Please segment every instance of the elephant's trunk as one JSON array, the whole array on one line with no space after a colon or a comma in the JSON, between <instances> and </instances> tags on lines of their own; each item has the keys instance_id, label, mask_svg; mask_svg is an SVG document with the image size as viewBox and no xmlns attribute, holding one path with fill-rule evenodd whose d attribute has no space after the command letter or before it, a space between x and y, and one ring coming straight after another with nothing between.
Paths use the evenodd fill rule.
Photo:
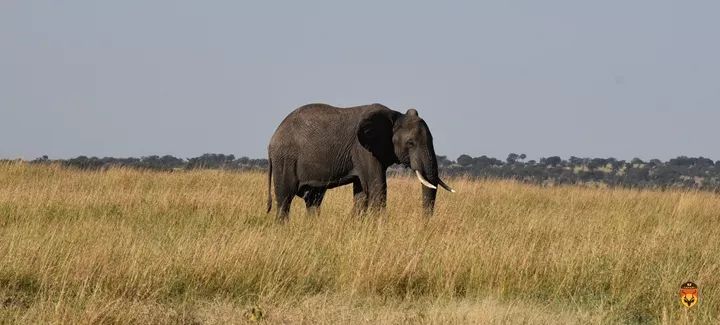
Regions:
<instances>
[{"instance_id":1,"label":"elephant's trunk","mask_svg":"<svg viewBox=\"0 0 720 325\"><path fill-rule=\"evenodd\" d=\"M433 213L437 191L437 185L441 183L438 174L438 168L436 156L431 144L425 149L418 148L411 160L411 168L414 170L417 177L424 186L422 188L422 201L425 215L430 217Z\"/></svg>"},{"instance_id":2,"label":"elephant's trunk","mask_svg":"<svg viewBox=\"0 0 720 325\"><path fill-rule=\"evenodd\" d=\"M423 187L422 190L423 204L424 212L425 216L429 217L433 215L435 202L437 191L437 189L427 188L429 187Z\"/></svg>"}]
</instances>

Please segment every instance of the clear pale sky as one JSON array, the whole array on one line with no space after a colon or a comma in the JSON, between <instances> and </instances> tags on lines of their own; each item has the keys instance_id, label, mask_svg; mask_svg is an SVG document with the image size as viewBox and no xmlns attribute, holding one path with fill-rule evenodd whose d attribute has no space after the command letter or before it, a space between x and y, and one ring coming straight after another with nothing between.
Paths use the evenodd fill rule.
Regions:
<instances>
[{"instance_id":1,"label":"clear pale sky","mask_svg":"<svg viewBox=\"0 0 720 325\"><path fill-rule=\"evenodd\" d=\"M345 107L378 102L400 111L416 108L434 133L436 151L453 159L462 153L505 158L509 152L525 153L531 158L555 155L650 159L690 155L720 159L720 41L720 1L490 1L422 3L418 1L113 1L45 1L3 0L0 4L0 158L33 158L46 154L55 159L80 155L125 157L161 154L190 157L209 152L265 157L267 144L276 126L293 108L316 101Z\"/></svg>"}]
</instances>

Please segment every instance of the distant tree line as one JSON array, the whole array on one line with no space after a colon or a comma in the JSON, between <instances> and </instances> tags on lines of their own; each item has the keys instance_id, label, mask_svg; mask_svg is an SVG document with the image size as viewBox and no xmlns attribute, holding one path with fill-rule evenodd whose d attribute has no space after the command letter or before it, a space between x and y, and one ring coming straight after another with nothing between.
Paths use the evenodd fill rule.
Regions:
<instances>
[{"instance_id":1,"label":"distant tree line","mask_svg":"<svg viewBox=\"0 0 720 325\"><path fill-rule=\"evenodd\" d=\"M567 160L557 156L544 157L538 160L526 160L527 156L523 154L510 153L504 161L486 156L473 157L463 154L453 161L444 156L437 156L440 172L450 176L466 176L482 178L512 179L528 183L547 185L566 184L583 184L646 188L691 188L715 191L720 191L720 162L702 157L690 157L682 156L666 161L655 159L644 161L638 158L628 161L611 158L582 158L572 156ZM268 168L268 160L221 154L208 153L195 158L178 158L170 155L121 158L106 157L102 158L82 156L69 159L52 160L45 156L33 160L29 163L38 164L55 163L70 167L88 170L96 170L114 167L124 167L167 171L199 169L254 170L263 170ZM394 166L389 172L397 174L406 172L399 166Z\"/></svg>"},{"instance_id":2,"label":"distant tree line","mask_svg":"<svg viewBox=\"0 0 720 325\"><path fill-rule=\"evenodd\" d=\"M46 156L40 157L29 162L32 163L58 163L64 166L88 170L94 170L105 169L113 167L123 167L164 171L179 170L202 169L224 169L233 170L266 169L268 165L268 159L253 159L246 157L237 158L231 154L227 155L223 154L208 153L197 157L184 159L175 157L170 155L159 156L155 155L138 158L133 157L125 158L103 157L104 158L82 156L66 159L51 160Z\"/></svg>"},{"instance_id":3,"label":"distant tree line","mask_svg":"<svg viewBox=\"0 0 720 325\"><path fill-rule=\"evenodd\" d=\"M524 182L547 185L564 184L600 184L604 185L640 188L691 188L715 191L720 190L720 162L702 157L690 157L682 156L665 161L654 159L646 161L636 158L629 161L612 158L583 158L572 156L566 160L558 156L552 156L535 160L525 161L527 155L511 153L504 161L487 156L473 157L462 154L455 162L439 155L438 164L445 174L454 175L468 175L485 178L513 179Z\"/></svg>"}]
</instances>

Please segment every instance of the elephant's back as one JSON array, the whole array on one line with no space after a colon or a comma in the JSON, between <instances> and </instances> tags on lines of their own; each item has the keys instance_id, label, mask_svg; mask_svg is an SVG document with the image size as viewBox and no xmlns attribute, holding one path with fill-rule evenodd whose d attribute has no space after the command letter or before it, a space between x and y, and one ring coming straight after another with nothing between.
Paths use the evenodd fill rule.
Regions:
<instances>
[{"instance_id":1,"label":"elephant's back","mask_svg":"<svg viewBox=\"0 0 720 325\"><path fill-rule=\"evenodd\" d=\"M299 155L311 148L319 153L340 149L338 146L348 146L354 140L357 126L364 106L342 108L324 104L316 103L302 106L291 112L280 124L273 135L269 147L270 153L280 152L284 155Z\"/></svg>"},{"instance_id":2,"label":"elephant's back","mask_svg":"<svg viewBox=\"0 0 720 325\"><path fill-rule=\"evenodd\" d=\"M359 114L365 106L360 106L343 108L321 103L314 103L310 104L307 104L300 107L291 112L286 118L286 120L298 120L306 122L319 122L324 121L337 122L341 120L349 121Z\"/></svg>"}]
</instances>

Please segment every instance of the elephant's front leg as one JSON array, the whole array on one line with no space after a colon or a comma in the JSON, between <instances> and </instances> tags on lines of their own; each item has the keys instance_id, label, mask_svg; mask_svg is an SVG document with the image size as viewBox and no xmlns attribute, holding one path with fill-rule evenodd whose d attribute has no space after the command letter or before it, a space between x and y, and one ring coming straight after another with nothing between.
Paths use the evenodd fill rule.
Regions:
<instances>
[{"instance_id":1,"label":"elephant's front leg","mask_svg":"<svg viewBox=\"0 0 720 325\"><path fill-rule=\"evenodd\" d=\"M352 213L354 215L358 215L363 214L367 211L368 205L368 197L366 192L364 191L360 180L355 180L353 183L353 195L354 203Z\"/></svg>"},{"instance_id":2,"label":"elephant's front leg","mask_svg":"<svg viewBox=\"0 0 720 325\"><path fill-rule=\"evenodd\" d=\"M354 193L356 197L356 206L360 206L364 210L369 208L373 213L384 209L386 205L387 188L386 179L386 167L370 152L363 148L357 152L357 154L353 159L357 174L357 179L354 183Z\"/></svg>"},{"instance_id":3,"label":"elephant's front leg","mask_svg":"<svg viewBox=\"0 0 720 325\"><path fill-rule=\"evenodd\" d=\"M364 186L367 196L368 204L370 211L375 212L384 210L386 206L387 196L387 184L386 175L384 171L377 173L366 179L366 186Z\"/></svg>"}]
</instances>

